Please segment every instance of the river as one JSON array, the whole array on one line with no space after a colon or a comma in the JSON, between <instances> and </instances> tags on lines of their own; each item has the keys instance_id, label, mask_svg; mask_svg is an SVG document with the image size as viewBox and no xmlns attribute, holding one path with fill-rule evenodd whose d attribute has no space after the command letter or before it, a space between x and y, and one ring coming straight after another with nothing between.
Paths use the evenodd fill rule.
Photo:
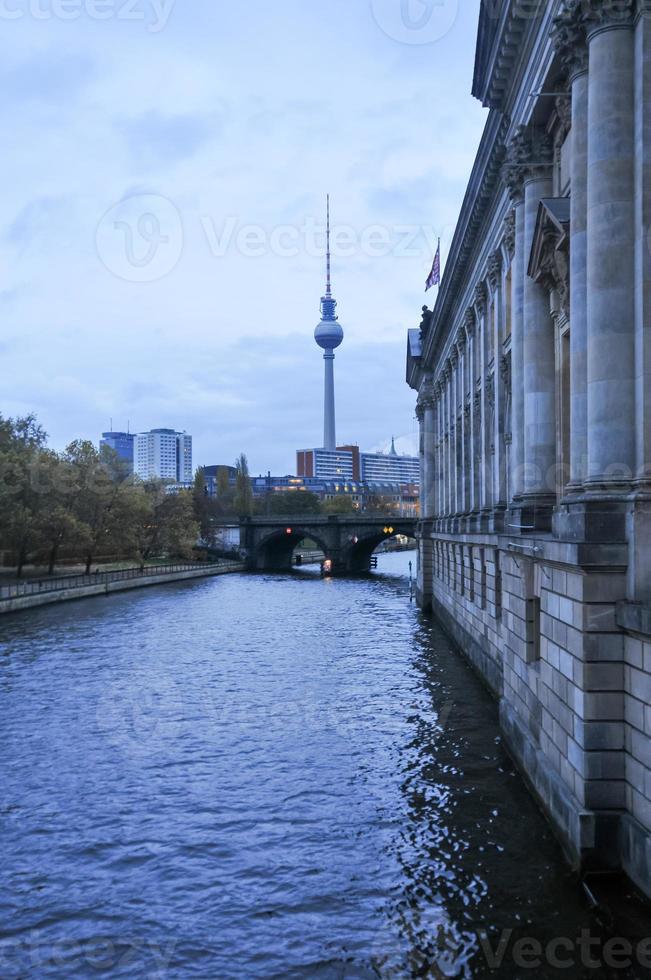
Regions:
<instances>
[{"instance_id":1,"label":"river","mask_svg":"<svg viewBox=\"0 0 651 980\"><path fill-rule=\"evenodd\" d=\"M604 922L590 910L582 888L565 863L553 836L502 746L495 702L434 622L422 616L410 601L407 567L413 553L381 555L377 575L357 580L322 580L314 568L288 575L226 576L70 603L7 617L0 623L0 833L0 977L8 977L296 978L611 976L608 972L519 967L513 958L513 938L531 936L542 942L588 929L603 937Z\"/></svg>"}]
</instances>

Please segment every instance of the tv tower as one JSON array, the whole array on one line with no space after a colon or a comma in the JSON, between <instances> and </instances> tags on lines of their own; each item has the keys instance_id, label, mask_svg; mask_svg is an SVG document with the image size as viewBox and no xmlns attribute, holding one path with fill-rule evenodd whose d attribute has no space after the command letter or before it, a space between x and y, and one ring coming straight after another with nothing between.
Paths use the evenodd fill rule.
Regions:
<instances>
[{"instance_id":1,"label":"tv tower","mask_svg":"<svg viewBox=\"0 0 651 980\"><path fill-rule=\"evenodd\" d=\"M331 284L330 210L330 195L327 199L327 268L326 293L321 299L321 320L315 331L315 339L318 346L324 350L325 373L324 398L324 448L328 450L336 450L334 371L335 350L343 341L344 333L336 314L337 301L332 297Z\"/></svg>"}]
</instances>

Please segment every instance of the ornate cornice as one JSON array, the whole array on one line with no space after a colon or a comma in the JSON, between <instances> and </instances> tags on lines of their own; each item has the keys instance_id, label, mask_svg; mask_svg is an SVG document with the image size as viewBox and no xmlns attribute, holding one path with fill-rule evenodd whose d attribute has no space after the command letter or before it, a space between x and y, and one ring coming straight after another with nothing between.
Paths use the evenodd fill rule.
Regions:
<instances>
[{"instance_id":1,"label":"ornate cornice","mask_svg":"<svg viewBox=\"0 0 651 980\"><path fill-rule=\"evenodd\" d=\"M457 301L474 254L486 215L500 190L501 172L505 151L505 140L510 124L508 116L499 114L491 114L486 125L455 232L434 312L434 318L422 359L428 363L435 363L437 351L443 350L448 336L448 325L457 317Z\"/></svg>"},{"instance_id":2,"label":"ornate cornice","mask_svg":"<svg viewBox=\"0 0 651 980\"><path fill-rule=\"evenodd\" d=\"M514 73L515 66L523 55L523 41L534 25L534 19L529 11L524 9L521 3L509 3L481 0L480 17L473 87L473 95L481 101L485 107L501 110Z\"/></svg>"}]
</instances>

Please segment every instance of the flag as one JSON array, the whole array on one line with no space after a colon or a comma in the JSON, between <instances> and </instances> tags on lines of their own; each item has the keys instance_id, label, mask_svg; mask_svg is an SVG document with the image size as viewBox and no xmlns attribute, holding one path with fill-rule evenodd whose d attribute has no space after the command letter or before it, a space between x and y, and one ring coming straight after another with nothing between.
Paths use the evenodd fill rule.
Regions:
<instances>
[{"instance_id":1,"label":"flag","mask_svg":"<svg viewBox=\"0 0 651 980\"><path fill-rule=\"evenodd\" d=\"M441 279L440 254L440 240L439 238L437 251L434 260L431 272L426 283L426 292L435 285L439 286Z\"/></svg>"}]
</instances>

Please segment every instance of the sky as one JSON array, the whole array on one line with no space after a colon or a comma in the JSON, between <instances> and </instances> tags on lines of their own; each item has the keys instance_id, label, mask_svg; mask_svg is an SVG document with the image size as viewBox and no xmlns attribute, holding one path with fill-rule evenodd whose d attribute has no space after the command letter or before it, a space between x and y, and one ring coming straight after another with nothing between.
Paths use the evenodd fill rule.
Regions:
<instances>
[{"instance_id":1,"label":"sky","mask_svg":"<svg viewBox=\"0 0 651 980\"><path fill-rule=\"evenodd\" d=\"M470 93L480 0L0 0L0 102L5 140L0 172L0 415L36 414L58 450L76 437L97 441L102 430L174 428L193 434L195 464L231 463L244 450L253 472L292 473L296 450L322 444L323 360L313 338L325 276L325 195L331 193L333 218L333 288L345 337L335 361L338 441L371 449L386 446L394 434L404 450L415 441L414 395L405 384L406 331L420 322L425 282L440 235L444 262L486 116Z\"/></svg>"}]
</instances>

